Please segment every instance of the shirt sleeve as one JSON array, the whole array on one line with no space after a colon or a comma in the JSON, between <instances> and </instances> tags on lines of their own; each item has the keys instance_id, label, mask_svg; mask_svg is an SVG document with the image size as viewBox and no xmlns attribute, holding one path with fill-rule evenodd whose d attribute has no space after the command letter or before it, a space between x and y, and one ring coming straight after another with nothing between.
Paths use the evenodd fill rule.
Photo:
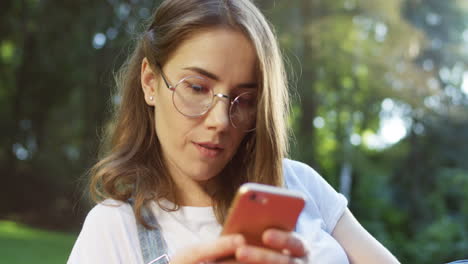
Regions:
<instances>
[{"instance_id":1,"label":"shirt sleeve","mask_svg":"<svg viewBox=\"0 0 468 264\"><path fill-rule=\"evenodd\" d=\"M86 218L81 231L76 241L68 260L67 264L102 263L119 263L138 264L143 263L136 228L136 222L134 217L132 208L127 204L106 200L93 208L88 214Z\"/></svg>"},{"instance_id":2,"label":"shirt sleeve","mask_svg":"<svg viewBox=\"0 0 468 264\"><path fill-rule=\"evenodd\" d=\"M324 224L324 228L327 233L332 233L338 221L347 207L347 200L343 195L339 193L321 176L313 169L309 166L300 162L289 160L285 160L284 166L285 178L287 185L304 193L307 197L306 204L309 203L305 208L315 208L321 216Z\"/></svg>"}]
</instances>

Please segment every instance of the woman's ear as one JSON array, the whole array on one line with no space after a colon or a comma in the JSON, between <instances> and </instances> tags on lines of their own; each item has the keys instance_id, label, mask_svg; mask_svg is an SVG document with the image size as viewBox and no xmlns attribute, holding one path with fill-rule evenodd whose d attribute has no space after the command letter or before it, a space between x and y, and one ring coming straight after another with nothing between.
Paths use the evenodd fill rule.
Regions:
<instances>
[{"instance_id":1,"label":"woman's ear","mask_svg":"<svg viewBox=\"0 0 468 264\"><path fill-rule=\"evenodd\" d=\"M149 62L146 57L142 60L141 69L141 84L145 98L145 101L148 105L153 106L155 105L155 95L157 87L158 81L158 79L156 74L153 70Z\"/></svg>"}]
</instances>

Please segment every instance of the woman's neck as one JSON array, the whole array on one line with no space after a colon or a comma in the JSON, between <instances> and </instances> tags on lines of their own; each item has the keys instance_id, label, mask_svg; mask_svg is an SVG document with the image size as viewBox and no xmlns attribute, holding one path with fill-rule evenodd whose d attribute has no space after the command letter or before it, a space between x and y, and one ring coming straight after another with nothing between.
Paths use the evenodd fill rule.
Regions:
<instances>
[{"instance_id":1,"label":"woman's neck","mask_svg":"<svg viewBox=\"0 0 468 264\"><path fill-rule=\"evenodd\" d=\"M187 181L178 182L175 179L178 201L180 206L194 206L198 207L207 206L212 206L212 199L210 195L206 191L202 184L194 181L187 182Z\"/></svg>"},{"instance_id":2,"label":"woman's neck","mask_svg":"<svg viewBox=\"0 0 468 264\"><path fill-rule=\"evenodd\" d=\"M194 206L198 207L207 206L212 206L212 198L207 190L207 181L202 182L191 179L189 176L182 174L184 173L176 168L170 168L170 176L174 182L176 187L175 189L177 196L177 201L180 206Z\"/></svg>"}]
</instances>

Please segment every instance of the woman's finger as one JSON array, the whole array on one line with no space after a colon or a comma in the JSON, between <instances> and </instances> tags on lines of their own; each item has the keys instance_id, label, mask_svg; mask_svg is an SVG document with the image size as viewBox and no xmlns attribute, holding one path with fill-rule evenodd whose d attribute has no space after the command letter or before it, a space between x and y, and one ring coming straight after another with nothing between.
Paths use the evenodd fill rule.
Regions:
<instances>
[{"instance_id":1,"label":"woman's finger","mask_svg":"<svg viewBox=\"0 0 468 264\"><path fill-rule=\"evenodd\" d=\"M236 251L236 259L240 262L247 264L266 264L264 263L273 264L289 264L304 263L299 259L289 255L282 254L279 252L269 249L260 247L250 246L245 246L240 247Z\"/></svg>"},{"instance_id":2,"label":"woman's finger","mask_svg":"<svg viewBox=\"0 0 468 264\"><path fill-rule=\"evenodd\" d=\"M213 262L216 264L244 264L246 263L241 263L235 260L230 260L226 261L219 261ZM210 264L209 262L208 264Z\"/></svg>"},{"instance_id":3,"label":"woman's finger","mask_svg":"<svg viewBox=\"0 0 468 264\"><path fill-rule=\"evenodd\" d=\"M284 252L291 255L295 257L302 257L307 254L306 246L303 240L296 235L296 234L292 232L288 232L276 229L269 229L263 233L262 238L263 243L268 246L281 252Z\"/></svg>"},{"instance_id":4,"label":"woman's finger","mask_svg":"<svg viewBox=\"0 0 468 264\"><path fill-rule=\"evenodd\" d=\"M242 235L235 234L237 235L230 235L222 236L216 240L205 244L196 246L183 251L182 253L177 255L171 259L171 264L185 264L192 263L209 262L218 259L235 255L236 249L245 244L245 240Z\"/></svg>"}]
</instances>

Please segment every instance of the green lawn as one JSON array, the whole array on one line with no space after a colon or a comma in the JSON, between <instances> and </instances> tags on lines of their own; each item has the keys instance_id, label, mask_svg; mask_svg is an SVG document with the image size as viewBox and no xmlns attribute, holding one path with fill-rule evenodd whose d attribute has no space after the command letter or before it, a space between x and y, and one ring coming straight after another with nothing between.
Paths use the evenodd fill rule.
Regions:
<instances>
[{"instance_id":1,"label":"green lawn","mask_svg":"<svg viewBox=\"0 0 468 264\"><path fill-rule=\"evenodd\" d=\"M67 259L76 238L76 234L71 234L47 231L32 228L9 221L0 221L0 253L1 263L18 264L27 264L31 263L38 264L61 264L65 263Z\"/></svg>"}]
</instances>

